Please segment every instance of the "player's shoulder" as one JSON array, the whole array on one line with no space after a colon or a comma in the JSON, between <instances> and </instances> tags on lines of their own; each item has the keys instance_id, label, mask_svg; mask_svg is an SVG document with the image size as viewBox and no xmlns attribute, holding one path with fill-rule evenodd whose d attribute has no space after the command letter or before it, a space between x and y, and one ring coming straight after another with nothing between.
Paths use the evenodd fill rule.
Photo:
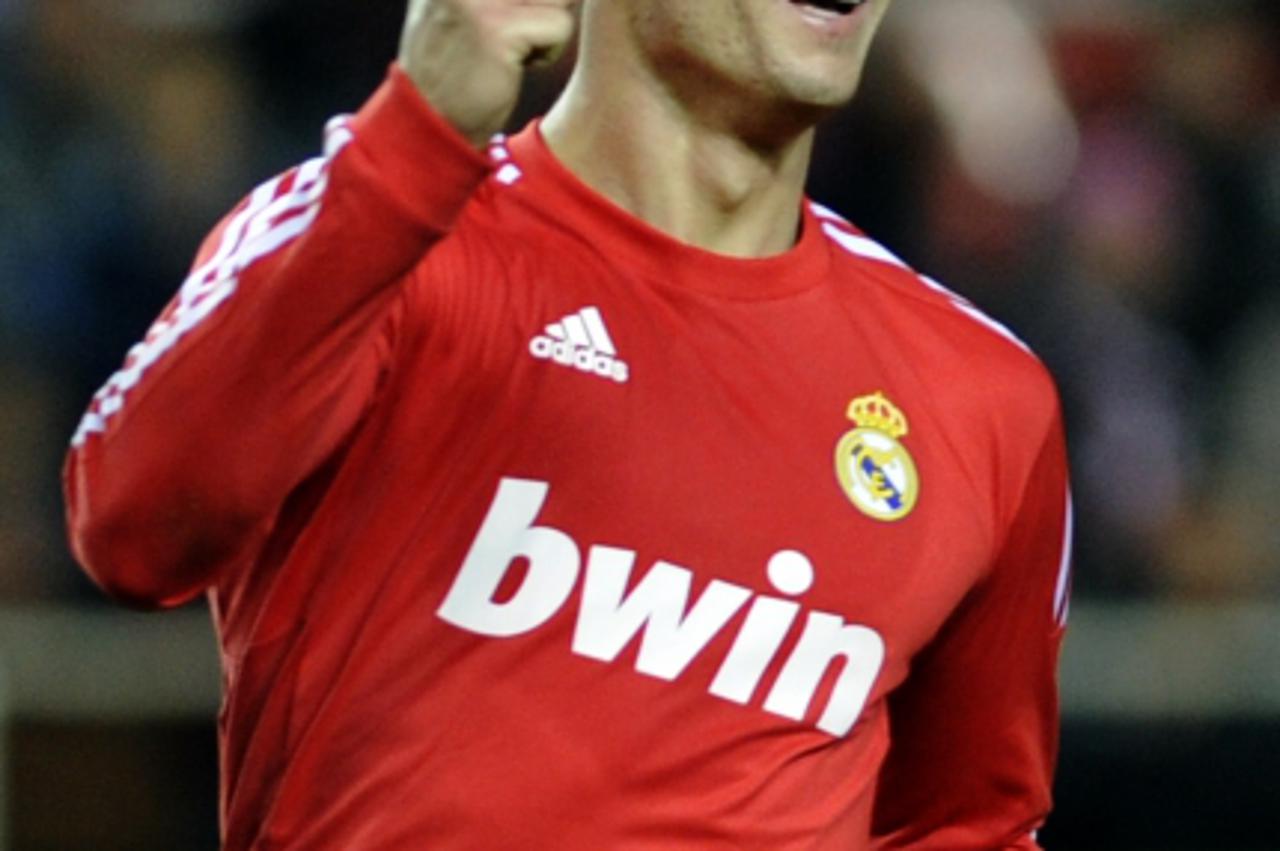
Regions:
<instances>
[{"instance_id":1,"label":"player's shoulder","mask_svg":"<svg viewBox=\"0 0 1280 851\"><path fill-rule=\"evenodd\" d=\"M1057 411L1058 399L1056 384L1041 359L1016 333L958 293L914 267L833 210L810 201L810 211L830 243L835 283L845 297L864 306L869 301L882 306L896 332L898 346L929 363L933 372L960 380L956 388L979 387L1004 399L1024 413Z\"/></svg>"},{"instance_id":2,"label":"player's shoulder","mask_svg":"<svg viewBox=\"0 0 1280 851\"><path fill-rule=\"evenodd\" d=\"M491 168L489 176L476 190L450 236L467 248L467 252L478 264L513 269L546 256L550 247L572 231L560 226L562 210L554 199L531 188L529 166L514 153L516 139L501 134L492 138L487 148Z\"/></svg>"}]
</instances>

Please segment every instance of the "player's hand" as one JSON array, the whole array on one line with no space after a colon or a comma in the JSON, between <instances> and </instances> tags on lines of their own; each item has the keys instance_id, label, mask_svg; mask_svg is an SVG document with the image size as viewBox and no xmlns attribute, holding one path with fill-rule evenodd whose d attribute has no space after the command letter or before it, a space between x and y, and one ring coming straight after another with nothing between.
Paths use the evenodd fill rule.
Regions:
<instances>
[{"instance_id":1,"label":"player's hand","mask_svg":"<svg viewBox=\"0 0 1280 851\"><path fill-rule=\"evenodd\" d=\"M499 132L515 106L527 66L554 59L571 39L575 23L573 9L577 0L410 0L398 61L432 106L478 147L485 145L493 134Z\"/></svg>"}]
</instances>

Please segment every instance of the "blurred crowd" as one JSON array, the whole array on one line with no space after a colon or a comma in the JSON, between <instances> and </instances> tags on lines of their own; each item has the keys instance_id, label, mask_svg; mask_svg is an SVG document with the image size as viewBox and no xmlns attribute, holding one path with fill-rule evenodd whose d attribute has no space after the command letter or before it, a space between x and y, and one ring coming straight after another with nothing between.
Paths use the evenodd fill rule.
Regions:
<instances>
[{"instance_id":1,"label":"blurred crowd","mask_svg":"<svg viewBox=\"0 0 1280 851\"><path fill-rule=\"evenodd\" d=\"M858 101L822 131L810 193L1009 325L1039 352L1059 380L1068 421L1078 514L1076 594L1083 596L1224 599L1280 595L1280 26L1275 2L1171 0L898 0ZM252 185L314 152L326 116L355 108L380 79L393 51L405 0L0 0L0 297L0 603L90 596L63 543L58 469L81 410L179 284L202 234ZM516 122L543 110L567 72L564 64L535 79Z\"/></svg>"}]
</instances>

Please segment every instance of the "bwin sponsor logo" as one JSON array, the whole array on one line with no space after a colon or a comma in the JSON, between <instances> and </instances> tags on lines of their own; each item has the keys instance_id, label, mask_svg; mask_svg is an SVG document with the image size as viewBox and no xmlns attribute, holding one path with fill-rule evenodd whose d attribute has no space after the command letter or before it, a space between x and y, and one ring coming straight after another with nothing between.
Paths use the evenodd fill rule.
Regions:
<instances>
[{"instance_id":1,"label":"bwin sponsor logo","mask_svg":"<svg viewBox=\"0 0 1280 851\"><path fill-rule=\"evenodd\" d=\"M747 613L710 686L709 694L739 704L749 704L800 614L798 599L811 589L815 574L809 558L791 549L773 554L766 569L771 584L783 597L755 595L751 589L714 579L691 606L689 600L693 574L688 568L658 560L627 594L637 555L633 550L598 545L590 547L583 572L580 548L568 534L552 527L534 525L551 487L546 482L505 477L451 587L436 614L446 622L472 633L497 638L513 637L538 629L564 607L583 573L579 612L570 650L576 655L612 663L638 634L640 643L634 667L639 673L673 682L745 606ZM844 661L829 698L816 721L817 728L833 736L846 736L858 719L884 663L885 647L882 637L870 627L846 623L839 615L809 610L797 640L763 702L763 711L802 722L830 667ZM498 603L497 593L513 564L526 559L526 574L516 591Z\"/></svg>"}]
</instances>

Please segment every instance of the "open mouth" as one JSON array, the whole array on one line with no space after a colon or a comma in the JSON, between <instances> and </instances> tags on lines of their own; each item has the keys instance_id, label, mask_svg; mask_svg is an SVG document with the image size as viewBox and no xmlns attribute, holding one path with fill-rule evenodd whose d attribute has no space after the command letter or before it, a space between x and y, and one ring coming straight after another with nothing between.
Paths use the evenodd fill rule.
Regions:
<instances>
[{"instance_id":1,"label":"open mouth","mask_svg":"<svg viewBox=\"0 0 1280 851\"><path fill-rule=\"evenodd\" d=\"M830 13L841 15L849 15L866 2L866 0L789 0L795 5L804 6Z\"/></svg>"}]
</instances>

